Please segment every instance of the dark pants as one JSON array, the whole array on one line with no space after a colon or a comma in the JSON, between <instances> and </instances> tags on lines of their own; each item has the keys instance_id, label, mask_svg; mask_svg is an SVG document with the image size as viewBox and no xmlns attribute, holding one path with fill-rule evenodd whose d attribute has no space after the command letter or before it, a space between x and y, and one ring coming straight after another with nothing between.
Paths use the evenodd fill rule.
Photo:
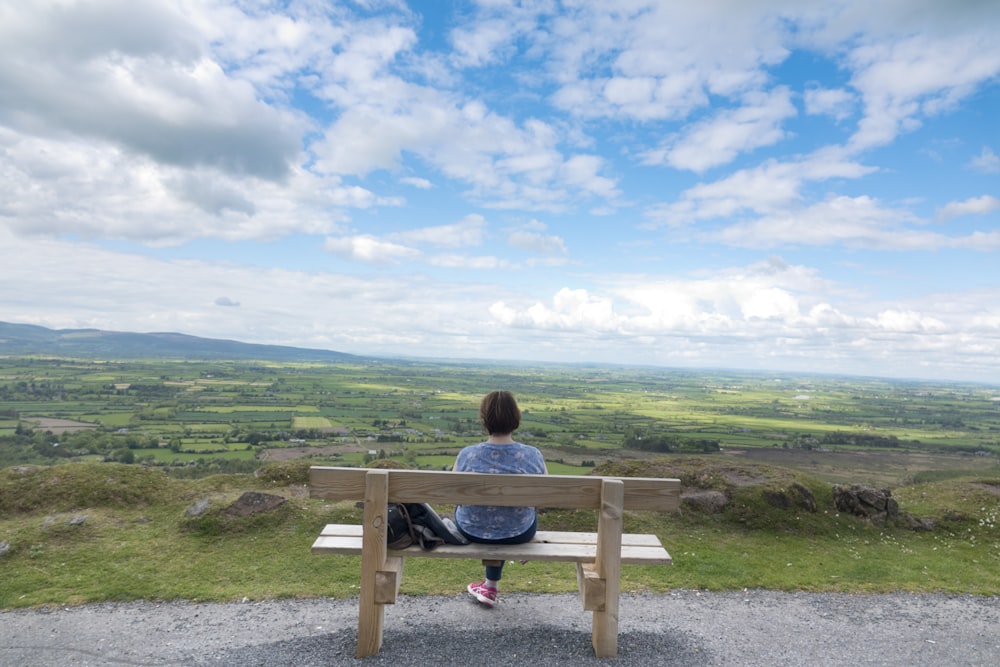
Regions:
<instances>
[{"instance_id":1,"label":"dark pants","mask_svg":"<svg viewBox=\"0 0 1000 667\"><path fill-rule=\"evenodd\" d=\"M486 544L506 545L521 544L531 541L535 535L537 530L537 515L533 522L525 532L512 537L497 539L489 539L477 537L467 533L459 527L459 531L471 542ZM485 575L488 580L498 581L501 579L504 560L488 560L484 559L482 562L486 569Z\"/></svg>"}]
</instances>

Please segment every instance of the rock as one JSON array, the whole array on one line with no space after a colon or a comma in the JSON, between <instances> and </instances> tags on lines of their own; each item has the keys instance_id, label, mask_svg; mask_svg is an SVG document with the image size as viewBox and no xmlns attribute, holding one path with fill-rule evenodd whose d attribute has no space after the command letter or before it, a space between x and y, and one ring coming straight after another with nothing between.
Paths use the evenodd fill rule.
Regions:
<instances>
[{"instance_id":1,"label":"rock","mask_svg":"<svg viewBox=\"0 0 1000 667\"><path fill-rule=\"evenodd\" d=\"M248 516L273 510L287 502L284 497L265 493L251 491L247 491L236 501L225 510L224 513L233 516Z\"/></svg>"},{"instance_id":2,"label":"rock","mask_svg":"<svg viewBox=\"0 0 1000 667\"><path fill-rule=\"evenodd\" d=\"M196 517L200 516L206 512L212 503L207 499L202 499L189 508L186 513L188 517Z\"/></svg>"},{"instance_id":3,"label":"rock","mask_svg":"<svg viewBox=\"0 0 1000 667\"><path fill-rule=\"evenodd\" d=\"M903 520L909 529L918 532L925 532L932 531L936 525L934 520L930 519L921 519L914 517L907 513L902 514Z\"/></svg>"},{"instance_id":4,"label":"rock","mask_svg":"<svg viewBox=\"0 0 1000 667\"><path fill-rule=\"evenodd\" d=\"M68 520L68 526L81 526L87 521L88 517L85 515L77 515Z\"/></svg>"},{"instance_id":5,"label":"rock","mask_svg":"<svg viewBox=\"0 0 1000 667\"><path fill-rule=\"evenodd\" d=\"M11 551L11 546L9 542L0 542L0 557L2 557Z\"/></svg>"},{"instance_id":6,"label":"rock","mask_svg":"<svg viewBox=\"0 0 1000 667\"><path fill-rule=\"evenodd\" d=\"M804 509L810 512L816 512L816 504L815 497L809 489L800 483L796 482L791 484L789 488L785 490L767 490L763 491L763 496L768 503L777 508L786 510L794 508L799 508Z\"/></svg>"},{"instance_id":7,"label":"rock","mask_svg":"<svg viewBox=\"0 0 1000 667\"><path fill-rule=\"evenodd\" d=\"M790 488L798 494L798 500L800 505L809 512L815 513L817 510L817 505L814 494L806 487L798 482L794 482Z\"/></svg>"},{"instance_id":8,"label":"rock","mask_svg":"<svg viewBox=\"0 0 1000 667\"><path fill-rule=\"evenodd\" d=\"M877 525L884 525L890 521L899 521L899 509L897 501L893 497L889 488L876 489L855 484L848 488L837 484L833 488L833 496L835 507L840 511L865 518Z\"/></svg>"},{"instance_id":9,"label":"rock","mask_svg":"<svg viewBox=\"0 0 1000 667\"><path fill-rule=\"evenodd\" d=\"M726 493L719 491L707 490L683 491L680 499L682 504L694 510L708 514L717 514L722 512L729 503L730 499Z\"/></svg>"},{"instance_id":10,"label":"rock","mask_svg":"<svg viewBox=\"0 0 1000 667\"><path fill-rule=\"evenodd\" d=\"M765 490L763 493L765 500L771 505L779 509L789 509L792 503L784 491L779 491Z\"/></svg>"}]
</instances>

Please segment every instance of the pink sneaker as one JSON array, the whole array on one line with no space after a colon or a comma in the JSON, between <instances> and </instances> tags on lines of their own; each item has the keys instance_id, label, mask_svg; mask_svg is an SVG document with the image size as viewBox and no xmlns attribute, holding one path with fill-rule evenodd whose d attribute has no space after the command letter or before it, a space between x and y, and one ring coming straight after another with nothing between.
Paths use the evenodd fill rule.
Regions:
<instances>
[{"instance_id":1,"label":"pink sneaker","mask_svg":"<svg viewBox=\"0 0 1000 667\"><path fill-rule=\"evenodd\" d=\"M468 585L467 590L469 594L482 604L490 608L494 607L497 603L498 593L497 589L493 587L487 586L485 582L476 582Z\"/></svg>"}]
</instances>

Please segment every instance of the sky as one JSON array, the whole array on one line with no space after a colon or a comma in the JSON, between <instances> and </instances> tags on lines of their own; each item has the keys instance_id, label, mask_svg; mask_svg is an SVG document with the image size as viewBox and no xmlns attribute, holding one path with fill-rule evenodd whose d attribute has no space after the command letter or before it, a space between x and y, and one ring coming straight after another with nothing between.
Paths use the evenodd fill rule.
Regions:
<instances>
[{"instance_id":1,"label":"sky","mask_svg":"<svg viewBox=\"0 0 1000 667\"><path fill-rule=\"evenodd\" d=\"M393 0L0 0L0 320L51 327L187 334L380 356L721 368L1000 383L1000 1L928 0L471 1Z\"/></svg>"}]
</instances>

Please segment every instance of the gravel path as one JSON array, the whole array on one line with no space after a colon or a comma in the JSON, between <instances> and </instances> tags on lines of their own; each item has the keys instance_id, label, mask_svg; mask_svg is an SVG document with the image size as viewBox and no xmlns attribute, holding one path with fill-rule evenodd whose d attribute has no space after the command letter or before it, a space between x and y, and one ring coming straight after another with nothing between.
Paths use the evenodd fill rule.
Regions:
<instances>
[{"instance_id":1,"label":"gravel path","mask_svg":"<svg viewBox=\"0 0 1000 667\"><path fill-rule=\"evenodd\" d=\"M596 660L590 645L590 613L582 611L576 595L508 594L494 610L483 609L465 596L403 597L387 610L382 653L360 661L354 658L357 600L293 600L220 604L142 602L0 612L0 666L64 665L225 666L454 665L661 665L684 666L729 665L959 665L996 666L1000 655L1000 598L909 594L863 595L770 592L716 593L677 591L663 595L626 595L622 597L618 659Z\"/></svg>"}]
</instances>

